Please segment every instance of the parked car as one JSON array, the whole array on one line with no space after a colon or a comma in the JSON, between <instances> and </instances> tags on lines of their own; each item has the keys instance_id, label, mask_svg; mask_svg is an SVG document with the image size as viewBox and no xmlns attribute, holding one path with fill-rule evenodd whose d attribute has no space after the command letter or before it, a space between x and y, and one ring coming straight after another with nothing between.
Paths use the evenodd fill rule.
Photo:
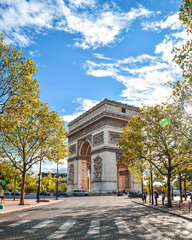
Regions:
<instances>
[{"instance_id":1,"label":"parked car","mask_svg":"<svg viewBox=\"0 0 192 240\"><path fill-rule=\"evenodd\" d=\"M83 189L76 189L73 191L73 195L78 196L88 196L88 192L87 192Z\"/></svg>"},{"instance_id":2,"label":"parked car","mask_svg":"<svg viewBox=\"0 0 192 240\"><path fill-rule=\"evenodd\" d=\"M117 192L117 196L123 196L123 192Z\"/></svg>"},{"instance_id":3,"label":"parked car","mask_svg":"<svg viewBox=\"0 0 192 240\"><path fill-rule=\"evenodd\" d=\"M17 190L15 190L15 194L16 196L20 196L21 192ZM11 193L11 196L14 196L14 189Z\"/></svg>"},{"instance_id":4,"label":"parked car","mask_svg":"<svg viewBox=\"0 0 192 240\"><path fill-rule=\"evenodd\" d=\"M68 197L68 193L60 190L58 192L58 197L61 196L63 196ZM56 191L52 194L55 196L56 195Z\"/></svg>"},{"instance_id":5,"label":"parked car","mask_svg":"<svg viewBox=\"0 0 192 240\"><path fill-rule=\"evenodd\" d=\"M7 190L5 190L5 195L10 195L11 193Z\"/></svg>"},{"instance_id":6,"label":"parked car","mask_svg":"<svg viewBox=\"0 0 192 240\"><path fill-rule=\"evenodd\" d=\"M46 191L41 191L40 194L42 196L50 196L50 192Z\"/></svg>"},{"instance_id":7,"label":"parked car","mask_svg":"<svg viewBox=\"0 0 192 240\"><path fill-rule=\"evenodd\" d=\"M186 191L187 196L191 196L192 194L190 191Z\"/></svg>"},{"instance_id":8,"label":"parked car","mask_svg":"<svg viewBox=\"0 0 192 240\"><path fill-rule=\"evenodd\" d=\"M180 196L180 190L174 190L172 191L174 196L177 197L175 196Z\"/></svg>"},{"instance_id":9,"label":"parked car","mask_svg":"<svg viewBox=\"0 0 192 240\"><path fill-rule=\"evenodd\" d=\"M137 192L129 192L128 195L128 197L132 197L130 198L135 197L142 197L142 194Z\"/></svg>"}]
</instances>

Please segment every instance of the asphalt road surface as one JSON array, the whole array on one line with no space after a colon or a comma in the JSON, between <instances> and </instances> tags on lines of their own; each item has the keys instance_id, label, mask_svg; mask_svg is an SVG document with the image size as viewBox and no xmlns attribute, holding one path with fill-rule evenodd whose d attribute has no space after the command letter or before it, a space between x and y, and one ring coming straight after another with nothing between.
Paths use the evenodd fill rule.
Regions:
<instances>
[{"instance_id":1,"label":"asphalt road surface","mask_svg":"<svg viewBox=\"0 0 192 240\"><path fill-rule=\"evenodd\" d=\"M99 196L97 197L81 197L65 198L56 204L50 204L37 208L8 214L0 216L0 240L11 240L15 239L22 240L26 240L67 239L114 240L120 239L141 240L149 239L162 240L167 240L192 239L192 222L184 219L133 203L132 200L127 198L127 196Z\"/></svg>"}]
</instances>

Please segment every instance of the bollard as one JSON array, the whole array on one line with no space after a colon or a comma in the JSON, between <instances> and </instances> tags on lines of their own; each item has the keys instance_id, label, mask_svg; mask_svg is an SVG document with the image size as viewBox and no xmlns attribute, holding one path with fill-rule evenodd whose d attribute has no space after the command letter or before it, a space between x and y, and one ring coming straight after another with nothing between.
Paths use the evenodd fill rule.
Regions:
<instances>
[{"instance_id":1,"label":"bollard","mask_svg":"<svg viewBox=\"0 0 192 240\"><path fill-rule=\"evenodd\" d=\"M189 214L190 212L190 201L187 203L189 203L188 207L189 205Z\"/></svg>"},{"instance_id":2,"label":"bollard","mask_svg":"<svg viewBox=\"0 0 192 240\"><path fill-rule=\"evenodd\" d=\"M0 207L0 209L4 209L4 205L1 204Z\"/></svg>"}]
</instances>

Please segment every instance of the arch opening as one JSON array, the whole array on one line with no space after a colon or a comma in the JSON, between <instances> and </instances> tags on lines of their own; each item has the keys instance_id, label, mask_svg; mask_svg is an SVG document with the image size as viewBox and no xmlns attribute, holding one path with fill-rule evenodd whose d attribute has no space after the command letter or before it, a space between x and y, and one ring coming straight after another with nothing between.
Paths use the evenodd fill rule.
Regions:
<instances>
[{"instance_id":1,"label":"arch opening","mask_svg":"<svg viewBox=\"0 0 192 240\"><path fill-rule=\"evenodd\" d=\"M129 192L131 188L131 181L130 177L131 178L130 174L126 165L124 165L118 158L117 169L117 187L119 192Z\"/></svg>"},{"instance_id":2,"label":"arch opening","mask_svg":"<svg viewBox=\"0 0 192 240\"><path fill-rule=\"evenodd\" d=\"M81 180L81 188L84 189L89 192L91 191L91 146L89 142L87 141L85 141L82 145L80 149L80 158L82 163Z\"/></svg>"}]
</instances>

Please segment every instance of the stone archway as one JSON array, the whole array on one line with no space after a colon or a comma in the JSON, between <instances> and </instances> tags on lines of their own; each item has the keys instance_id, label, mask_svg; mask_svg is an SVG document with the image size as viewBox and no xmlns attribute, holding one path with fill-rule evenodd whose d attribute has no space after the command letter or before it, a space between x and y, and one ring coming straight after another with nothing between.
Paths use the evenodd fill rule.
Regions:
<instances>
[{"instance_id":1,"label":"stone archway","mask_svg":"<svg viewBox=\"0 0 192 240\"><path fill-rule=\"evenodd\" d=\"M79 157L80 160L81 158L81 162L82 168L80 177L81 187L82 189L86 189L85 190L90 192L91 188L91 146L89 142L88 141L84 141L86 142L83 142L80 148Z\"/></svg>"},{"instance_id":2,"label":"stone archway","mask_svg":"<svg viewBox=\"0 0 192 240\"><path fill-rule=\"evenodd\" d=\"M136 107L106 99L104 100L69 123L69 129L68 140L70 147L70 155L68 159L68 186L67 184L68 192L72 193L74 189L78 189L82 188L94 194L105 193L112 193L118 190L121 191L129 191L133 189L139 191L141 188L140 184L134 183L134 178L130 176L126 166L120 165L118 163L118 154L122 154L117 144L123 128L128 124L128 117L138 114L141 111Z\"/></svg>"}]
</instances>

